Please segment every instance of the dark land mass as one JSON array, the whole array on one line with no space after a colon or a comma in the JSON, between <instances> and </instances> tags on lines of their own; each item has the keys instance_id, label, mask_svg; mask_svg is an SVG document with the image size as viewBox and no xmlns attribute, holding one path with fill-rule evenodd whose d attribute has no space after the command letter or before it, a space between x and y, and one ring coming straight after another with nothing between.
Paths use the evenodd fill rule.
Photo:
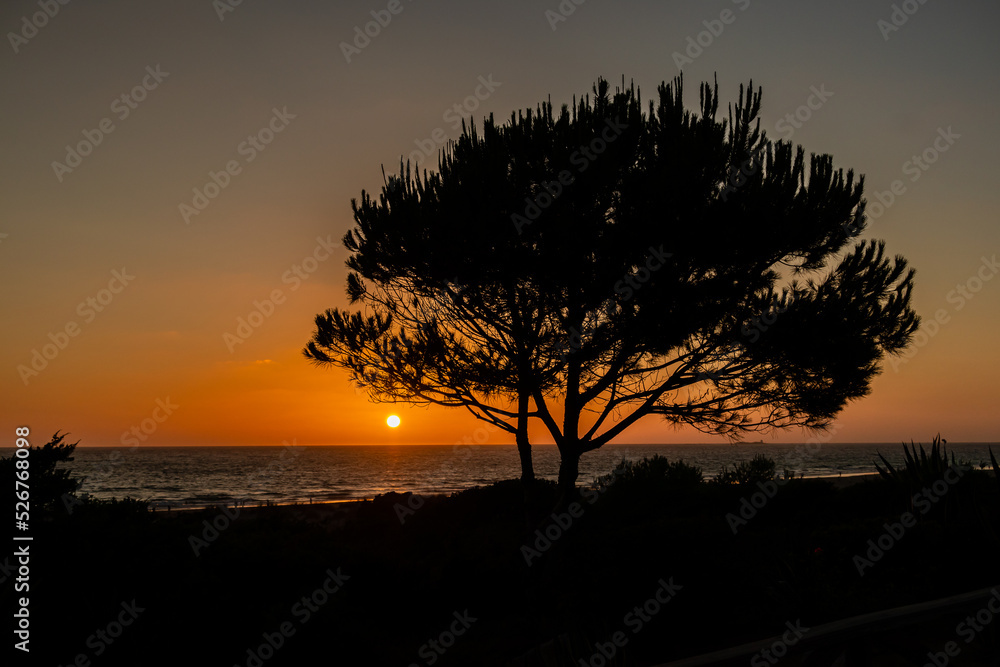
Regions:
<instances>
[{"instance_id":1,"label":"dark land mass","mask_svg":"<svg viewBox=\"0 0 1000 667\"><path fill-rule=\"evenodd\" d=\"M52 509L31 543L32 665L281 665L656 665L847 618L1000 585L1000 492L992 472L970 471L938 496L913 502L920 490L880 478L856 481L800 480L725 485L666 479L646 471L605 480L555 516L556 486L539 481L529 504L517 480L442 497L390 494L359 503L154 513L138 501L92 501ZM1000 615L967 642L955 630L967 613L956 612L854 642L850 655L865 655L875 664L919 664L954 640L963 654L948 664L999 664ZM833 664L841 648L827 649L827 662L806 663L793 645L781 664ZM3 589L7 610L13 607L10 581ZM886 650L909 659L881 657Z\"/></svg>"}]
</instances>

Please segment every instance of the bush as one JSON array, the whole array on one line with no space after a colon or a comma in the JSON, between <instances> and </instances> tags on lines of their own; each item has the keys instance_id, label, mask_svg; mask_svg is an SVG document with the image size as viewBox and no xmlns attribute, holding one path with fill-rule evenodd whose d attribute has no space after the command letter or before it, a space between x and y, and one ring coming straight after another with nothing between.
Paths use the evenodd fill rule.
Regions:
<instances>
[{"instance_id":1,"label":"bush","mask_svg":"<svg viewBox=\"0 0 1000 667\"><path fill-rule=\"evenodd\" d=\"M912 450L903 443L904 455L903 466L897 469L880 453L877 454L886 467L884 469L875 462L875 467L882 478L904 486L925 487L942 478L946 470L955 467L969 470L972 466L968 464L958 464L953 453L949 459L946 447L947 441L942 439L939 433L932 441L931 452L928 456L922 444L919 445L919 456L916 444L911 443Z\"/></svg>"},{"instance_id":2,"label":"bush","mask_svg":"<svg viewBox=\"0 0 1000 667\"><path fill-rule=\"evenodd\" d=\"M613 472L598 479L598 485L605 486L620 482L628 484L663 484L674 487L690 486L700 484L703 480L703 474L700 468L686 463L682 460L671 462L665 457L656 454L651 458L645 457L640 461L622 460L616 467Z\"/></svg>"},{"instance_id":3,"label":"bush","mask_svg":"<svg viewBox=\"0 0 1000 667\"><path fill-rule=\"evenodd\" d=\"M943 512L946 518L953 519L973 511L976 503L971 483L975 466L968 462L957 462L953 452L949 457L946 447L947 442L938 435L933 439L929 456L922 444L903 445L904 455L903 464L895 468L881 453L877 453L885 468L875 464L881 480L895 489L910 510L914 508L914 494L921 494L943 480L947 482L946 495L940 503L935 499L932 509ZM958 474L958 479L949 479L947 473L951 470Z\"/></svg>"},{"instance_id":4,"label":"bush","mask_svg":"<svg viewBox=\"0 0 1000 667\"><path fill-rule=\"evenodd\" d=\"M61 507L64 496L71 496L79 486L80 481L72 477L69 470L57 468L59 463L73 460L72 454L79 442L63 444L63 439L69 434L61 434L57 431L49 442L41 447L33 446L28 447L29 475L28 483L31 490L31 506L50 513L56 506ZM17 456L0 458L0 480L13 480Z\"/></svg>"},{"instance_id":5,"label":"bush","mask_svg":"<svg viewBox=\"0 0 1000 667\"><path fill-rule=\"evenodd\" d=\"M725 464L714 480L715 483L723 485L742 485L770 481L776 479L776 465L775 460L758 453L749 461L738 461L730 471ZM784 476L788 477L790 473L786 471Z\"/></svg>"}]
</instances>

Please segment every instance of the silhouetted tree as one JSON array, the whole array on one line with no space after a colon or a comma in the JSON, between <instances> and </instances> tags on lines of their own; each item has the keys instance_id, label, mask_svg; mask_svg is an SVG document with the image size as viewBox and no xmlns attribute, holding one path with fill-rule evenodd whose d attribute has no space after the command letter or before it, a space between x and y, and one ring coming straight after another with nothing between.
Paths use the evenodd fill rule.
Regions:
<instances>
[{"instance_id":1,"label":"silhouetted tree","mask_svg":"<svg viewBox=\"0 0 1000 667\"><path fill-rule=\"evenodd\" d=\"M608 119L632 120L639 131L641 110L634 95L618 96L612 109L602 96L596 108L583 100L570 123L565 109L561 123L553 123L551 105L541 104L537 115L512 116L509 126L500 129L490 119L481 138L473 126L441 158L437 174L411 175L409 164L387 180L377 202L364 191L360 201L351 201L357 228L346 235L344 243L351 252L348 294L352 302L369 306L369 313L330 310L316 318L317 331L304 353L312 360L347 367L358 385L366 387L376 400L399 400L465 407L479 418L515 435L521 460L522 480L534 479L527 430L532 392L557 389L563 360L548 353L566 340L563 332L550 318L540 280L526 280L534 272L548 270L509 218L512 207L525 208L525 197L568 190L551 171L558 160L568 169L572 159L585 159L578 149L605 131ZM607 177L587 178L608 192ZM496 178L511 168L517 177Z\"/></svg>"},{"instance_id":2,"label":"silhouetted tree","mask_svg":"<svg viewBox=\"0 0 1000 667\"><path fill-rule=\"evenodd\" d=\"M920 321L910 307L913 272L902 257L887 260L882 242L862 241L840 254L865 229L863 179L833 168L830 155L812 156L807 169L803 150L784 142L770 143L759 129L761 90L743 89L727 120L717 121L718 87L702 83L699 114L683 109L681 79L660 85L646 115L634 88L621 88L612 96L606 81L557 116L546 102L499 127L490 116L481 135L472 127L442 153L437 173L410 174L409 165L387 181L377 202L366 193L353 206L356 227L344 239L351 253L348 295L368 313L330 310L316 318L317 331L304 353L317 363L343 366L378 399L418 401L465 407L478 417L516 434L524 463L529 418L540 419L561 451L560 484L566 498L574 492L580 455L605 444L648 414L734 438L753 430L788 426L825 427L848 401L866 395L885 355L905 349Z\"/></svg>"},{"instance_id":3,"label":"silhouetted tree","mask_svg":"<svg viewBox=\"0 0 1000 667\"><path fill-rule=\"evenodd\" d=\"M59 463L73 461L72 455L79 442L71 443L63 443L67 434L61 434L57 431L47 444L28 447L28 459L20 459L16 456L0 457L0 475L3 479L14 480L18 470L16 461L27 460L28 479L24 481L30 487L30 505L33 510L51 512L57 508L63 509L65 497L72 496L79 486L81 482L72 476L70 469L58 467Z\"/></svg>"}]
</instances>

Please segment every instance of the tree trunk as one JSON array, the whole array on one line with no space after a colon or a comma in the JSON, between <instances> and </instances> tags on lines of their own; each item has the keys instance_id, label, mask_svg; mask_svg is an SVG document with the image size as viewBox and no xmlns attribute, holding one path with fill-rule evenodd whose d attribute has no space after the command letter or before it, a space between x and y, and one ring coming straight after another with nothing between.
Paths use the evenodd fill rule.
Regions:
<instances>
[{"instance_id":1,"label":"tree trunk","mask_svg":"<svg viewBox=\"0 0 1000 667\"><path fill-rule=\"evenodd\" d=\"M525 524L526 528L530 527L532 520L532 509L535 504L536 487L531 448L528 435L528 405L529 397L527 392L520 392L518 398L518 418L516 434L516 443L521 465L521 483L523 495L525 514Z\"/></svg>"},{"instance_id":2,"label":"tree trunk","mask_svg":"<svg viewBox=\"0 0 1000 667\"><path fill-rule=\"evenodd\" d=\"M557 509L564 509L577 498L576 482L579 474L579 466L580 452L576 446L567 446L562 450L557 487L558 491Z\"/></svg>"},{"instance_id":3,"label":"tree trunk","mask_svg":"<svg viewBox=\"0 0 1000 667\"><path fill-rule=\"evenodd\" d=\"M528 436L528 408L529 396L527 392L519 392L518 418L516 436L516 443L521 465L521 480L526 489L531 486L535 479L532 459L531 448Z\"/></svg>"},{"instance_id":4,"label":"tree trunk","mask_svg":"<svg viewBox=\"0 0 1000 667\"><path fill-rule=\"evenodd\" d=\"M581 362L579 349L574 349L568 356L566 366L566 387L564 405L562 441L559 447L561 458L558 482L558 495L557 507L564 508L577 498L576 483L579 471L579 460L581 453L579 438L579 424L582 407L580 396ZM583 307L570 305L569 320L572 324L569 330L583 330Z\"/></svg>"},{"instance_id":5,"label":"tree trunk","mask_svg":"<svg viewBox=\"0 0 1000 667\"><path fill-rule=\"evenodd\" d=\"M530 444L525 433L523 438L520 432L517 435L517 446L521 467L521 482L527 486L532 484L535 480Z\"/></svg>"}]
</instances>

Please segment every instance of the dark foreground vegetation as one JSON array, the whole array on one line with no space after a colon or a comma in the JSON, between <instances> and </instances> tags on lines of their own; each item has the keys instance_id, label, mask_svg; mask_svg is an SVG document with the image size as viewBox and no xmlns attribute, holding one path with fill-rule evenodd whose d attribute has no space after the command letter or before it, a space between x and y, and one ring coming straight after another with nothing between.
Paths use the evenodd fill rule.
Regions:
<instances>
[{"instance_id":1,"label":"dark foreground vegetation","mask_svg":"<svg viewBox=\"0 0 1000 667\"><path fill-rule=\"evenodd\" d=\"M31 555L32 664L47 665L503 665L653 665L866 613L1000 585L1000 487L992 471L921 463L919 455L878 478L839 488L833 481L787 479L765 458L738 467L708 483L697 468L660 458L625 464L581 493L579 500L555 518L556 485L538 480L529 503L518 480L472 489L448 498L390 494L363 503L154 514L141 500L82 501L66 494L69 477L48 488L44 522L37 507ZM1000 647L1000 615L967 642L955 629L967 614L956 614L917 631L904 629L892 641L914 661L871 664L922 664L953 640L963 652L947 664L994 664ZM5 560L4 609L13 608L12 574ZM71 450L36 457L65 457Z\"/></svg>"}]
</instances>

